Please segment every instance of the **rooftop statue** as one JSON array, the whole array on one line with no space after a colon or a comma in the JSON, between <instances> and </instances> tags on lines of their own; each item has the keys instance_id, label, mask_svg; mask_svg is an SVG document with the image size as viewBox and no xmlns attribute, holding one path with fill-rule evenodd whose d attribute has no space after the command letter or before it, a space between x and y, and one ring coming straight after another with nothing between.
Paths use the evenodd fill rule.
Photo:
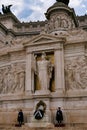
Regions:
<instances>
[{"instance_id":1,"label":"rooftop statue","mask_svg":"<svg viewBox=\"0 0 87 130\"><path fill-rule=\"evenodd\" d=\"M56 0L57 2L61 2L67 5L69 4L69 0Z\"/></svg>"},{"instance_id":2,"label":"rooftop statue","mask_svg":"<svg viewBox=\"0 0 87 130\"><path fill-rule=\"evenodd\" d=\"M2 3L2 12L5 14L12 12L11 11L10 9L12 5L4 6Z\"/></svg>"}]
</instances>

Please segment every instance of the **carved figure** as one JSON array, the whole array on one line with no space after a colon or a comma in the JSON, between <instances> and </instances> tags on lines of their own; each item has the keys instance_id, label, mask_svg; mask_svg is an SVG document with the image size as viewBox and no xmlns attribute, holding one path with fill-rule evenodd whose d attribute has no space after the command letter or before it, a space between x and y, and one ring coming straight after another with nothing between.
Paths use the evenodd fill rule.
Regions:
<instances>
[{"instance_id":1,"label":"carved figure","mask_svg":"<svg viewBox=\"0 0 87 130\"><path fill-rule=\"evenodd\" d=\"M67 90L70 89L87 89L87 63L84 57L78 57L73 60L69 60L67 63L66 67L65 67L66 81L66 86Z\"/></svg>"},{"instance_id":2,"label":"carved figure","mask_svg":"<svg viewBox=\"0 0 87 130\"><path fill-rule=\"evenodd\" d=\"M66 28L68 28L68 21L66 19L62 19L61 26L61 27Z\"/></svg>"},{"instance_id":3,"label":"carved figure","mask_svg":"<svg viewBox=\"0 0 87 130\"><path fill-rule=\"evenodd\" d=\"M7 92L10 93L11 93L13 84L13 79L14 81L13 76L11 67L10 65L9 71L7 77L7 86L8 84L7 88L8 86Z\"/></svg>"},{"instance_id":4,"label":"carved figure","mask_svg":"<svg viewBox=\"0 0 87 130\"><path fill-rule=\"evenodd\" d=\"M2 93L3 87L3 76L2 75L3 71L1 69L0 71L0 93Z\"/></svg>"},{"instance_id":5,"label":"carved figure","mask_svg":"<svg viewBox=\"0 0 87 130\"><path fill-rule=\"evenodd\" d=\"M9 71L9 67L8 65L5 69L4 67L3 75L4 79L3 80L3 89L2 93L8 93L8 75Z\"/></svg>"},{"instance_id":6,"label":"carved figure","mask_svg":"<svg viewBox=\"0 0 87 130\"><path fill-rule=\"evenodd\" d=\"M25 78L25 74L24 71L21 71L19 74L19 90L24 91Z\"/></svg>"},{"instance_id":7,"label":"carved figure","mask_svg":"<svg viewBox=\"0 0 87 130\"><path fill-rule=\"evenodd\" d=\"M42 90L46 90L49 89L50 86L49 86L51 78L52 78L53 65L51 64L53 63L49 62L51 61L46 59L46 55L45 52L43 52L41 58L42 59L34 62L33 62L32 66L33 66L32 70L33 69L35 74L38 76L40 85ZM35 55L34 60L36 60L36 56Z\"/></svg>"},{"instance_id":8,"label":"carved figure","mask_svg":"<svg viewBox=\"0 0 87 130\"><path fill-rule=\"evenodd\" d=\"M57 2L61 2L67 5L69 4L69 0L56 0Z\"/></svg>"},{"instance_id":9,"label":"carved figure","mask_svg":"<svg viewBox=\"0 0 87 130\"><path fill-rule=\"evenodd\" d=\"M46 90L50 88L49 87L50 80L52 76L52 70L53 68L51 62L48 60L46 60L46 56L45 52L43 52L41 58L41 60L37 62L38 75L41 87L42 90Z\"/></svg>"},{"instance_id":10,"label":"carved figure","mask_svg":"<svg viewBox=\"0 0 87 130\"><path fill-rule=\"evenodd\" d=\"M16 63L9 65L0 69L0 93L3 94L12 93L19 92L23 92L24 91L24 87L25 83L24 85L25 81L25 68L24 64ZM20 67L20 71L19 69Z\"/></svg>"},{"instance_id":11,"label":"carved figure","mask_svg":"<svg viewBox=\"0 0 87 130\"><path fill-rule=\"evenodd\" d=\"M13 78L15 80L13 80L12 93L18 90L18 80L19 82L18 77L17 66L16 62L15 64L12 64L12 68Z\"/></svg>"},{"instance_id":12,"label":"carved figure","mask_svg":"<svg viewBox=\"0 0 87 130\"><path fill-rule=\"evenodd\" d=\"M58 15L55 21L55 28L56 28L60 27L61 23L61 17L59 16Z\"/></svg>"},{"instance_id":13,"label":"carved figure","mask_svg":"<svg viewBox=\"0 0 87 130\"><path fill-rule=\"evenodd\" d=\"M5 14L12 12L11 11L10 9L12 5L4 6L2 3L2 12Z\"/></svg>"}]
</instances>

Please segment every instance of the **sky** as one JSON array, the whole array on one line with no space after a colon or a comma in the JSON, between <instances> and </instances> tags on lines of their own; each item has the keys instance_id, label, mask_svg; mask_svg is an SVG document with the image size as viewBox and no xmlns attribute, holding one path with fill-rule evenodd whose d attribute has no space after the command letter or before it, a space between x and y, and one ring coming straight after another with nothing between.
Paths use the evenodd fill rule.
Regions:
<instances>
[{"instance_id":1,"label":"sky","mask_svg":"<svg viewBox=\"0 0 87 130\"><path fill-rule=\"evenodd\" d=\"M0 0L0 11L2 14L2 4L4 4L4 6L8 6L8 5L12 4L11 9L11 10L16 17L22 22L38 21L42 21L46 20L44 13L46 13L47 9L51 6L57 1L55 0ZM83 15L87 14L87 0L70 0L69 7L74 8L76 15L82 16Z\"/></svg>"}]
</instances>

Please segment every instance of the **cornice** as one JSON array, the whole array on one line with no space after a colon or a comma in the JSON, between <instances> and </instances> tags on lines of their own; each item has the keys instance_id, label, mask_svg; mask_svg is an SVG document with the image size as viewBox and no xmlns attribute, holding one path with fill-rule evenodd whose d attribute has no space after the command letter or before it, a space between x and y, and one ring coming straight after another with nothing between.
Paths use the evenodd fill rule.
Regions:
<instances>
[{"instance_id":1,"label":"cornice","mask_svg":"<svg viewBox=\"0 0 87 130\"><path fill-rule=\"evenodd\" d=\"M1 22L0 25L0 29L1 27L3 31L7 34L8 30Z\"/></svg>"},{"instance_id":2,"label":"cornice","mask_svg":"<svg viewBox=\"0 0 87 130\"><path fill-rule=\"evenodd\" d=\"M17 18L13 13L9 13L7 14L0 14L0 19L2 20L3 19L12 18L16 23L20 23L20 22Z\"/></svg>"}]
</instances>

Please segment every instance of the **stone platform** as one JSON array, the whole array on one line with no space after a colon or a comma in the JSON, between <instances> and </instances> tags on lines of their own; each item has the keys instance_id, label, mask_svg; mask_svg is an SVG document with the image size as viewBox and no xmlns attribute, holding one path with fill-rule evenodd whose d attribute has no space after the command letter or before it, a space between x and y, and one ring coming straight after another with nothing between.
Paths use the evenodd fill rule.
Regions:
<instances>
[{"instance_id":1,"label":"stone platform","mask_svg":"<svg viewBox=\"0 0 87 130\"><path fill-rule=\"evenodd\" d=\"M67 125L63 127L54 127L56 126L52 127L45 127L47 128L42 127L34 128L36 127L32 128L34 127L30 128L29 126L24 125L21 127L17 127L9 125L0 125L0 130L87 130L87 124L79 124L77 125L73 124L71 125Z\"/></svg>"}]
</instances>

